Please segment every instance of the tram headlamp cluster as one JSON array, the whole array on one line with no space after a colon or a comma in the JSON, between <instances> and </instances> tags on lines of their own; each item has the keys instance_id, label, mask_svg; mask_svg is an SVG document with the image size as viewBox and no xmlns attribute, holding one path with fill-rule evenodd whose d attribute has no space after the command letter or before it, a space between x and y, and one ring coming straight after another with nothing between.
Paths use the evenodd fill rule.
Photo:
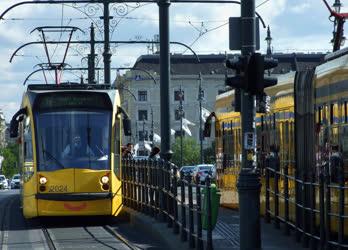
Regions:
<instances>
[{"instance_id":1,"label":"tram headlamp cluster","mask_svg":"<svg viewBox=\"0 0 348 250\"><path fill-rule=\"evenodd\" d=\"M103 176L101 179L102 184L108 184L109 182L109 177L107 176Z\"/></svg>"},{"instance_id":2,"label":"tram headlamp cluster","mask_svg":"<svg viewBox=\"0 0 348 250\"><path fill-rule=\"evenodd\" d=\"M40 177L39 182L41 185L45 185L47 182L47 178L45 177Z\"/></svg>"}]
</instances>

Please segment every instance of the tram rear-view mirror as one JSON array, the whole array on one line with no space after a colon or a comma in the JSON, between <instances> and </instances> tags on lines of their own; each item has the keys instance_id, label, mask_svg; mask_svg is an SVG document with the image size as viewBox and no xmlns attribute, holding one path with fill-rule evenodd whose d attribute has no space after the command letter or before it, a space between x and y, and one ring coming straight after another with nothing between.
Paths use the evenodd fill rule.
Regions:
<instances>
[{"instance_id":1,"label":"tram rear-view mirror","mask_svg":"<svg viewBox=\"0 0 348 250\"><path fill-rule=\"evenodd\" d=\"M125 136L130 136L132 135L131 130L131 120L127 118L123 118L123 127Z\"/></svg>"},{"instance_id":2,"label":"tram rear-view mirror","mask_svg":"<svg viewBox=\"0 0 348 250\"><path fill-rule=\"evenodd\" d=\"M11 120L10 125L10 136L11 138L15 138L18 137L18 132L19 122L23 120L23 115L26 114L26 108L22 108L17 112L16 113Z\"/></svg>"}]
</instances>

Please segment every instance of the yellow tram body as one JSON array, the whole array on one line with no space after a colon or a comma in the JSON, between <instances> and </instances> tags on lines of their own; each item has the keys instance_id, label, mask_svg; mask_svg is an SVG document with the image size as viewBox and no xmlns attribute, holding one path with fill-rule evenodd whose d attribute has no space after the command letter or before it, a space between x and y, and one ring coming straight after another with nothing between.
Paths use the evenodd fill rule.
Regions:
<instances>
[{"instance_id":1,"label":"yellow tram body","mask_svg":"<svg viewBox=\"0 0 348 250\"><path fill-rule=\"evenodd\" d=\"M70 87L72 86L29 85L24 95L20 111L16 114L11 123L11 130L16 131L16 122L18 130L18 140L20 144L21 190L21 199L24 217L29 218L41 216L83 216L102 215L117 216L122 209L122 198L120 173L121 169L121 124L120 99L118 91L109 87L88 88L81 86ZM74 151L76 146L82 148L79 155ZM63 159L65 151L70 151L70 155ZM88 156L84 156L85 152L88 152Z\"/></svg>"},{"instance_id":2,"label":"yellow tram body","mask_svg":"<svg viewBox=\"0 0 348 250\"><path fill-rule=\"evenodd\" d=\"M280 168L278 183L279 193L279 211L278 218L283 221L285 217L284 178L284 170L286 164L288 173L289 211L289 217L290 223L295 223L296 213L296 186L295 181L296 177L295 122L295 104L294 89L296 72L292 72L279 77L277 86L266 89L266 93L271 97L271 110L267 114L256 114L257 147L259 151L256 155L260 163L264 157L263 153L269 152L270 145L275 144L279 150ZM325 140L329 151L329 145L339 145L343 157L345 178L344 201L344 215L348 214L348 160L348 67L348 56L347 53L332 59L316 67L311 84L314 94L313 114L314 118L313 130L320 129L315 136L315 158L324 153L323 149L319 149ZM222 193L220 205L238 210L238 192L236 187L241 164L241 122L240 113L231 111L235 92L231 91L217 97L215 109L216 162L218 175L217 184ZM339 214L339 189L334 187L338 183L332 183L330 199L331 214ZM261 214L265 216L266 184L265 173L261 168ZM275 209L274 190L275 185L273 175L269 179L270 201L270 213L274 216ZM331 215L330 225L332 232L338 232L339 223L337 217ZM319 169L319 159L315 159L315 166L311 166L310 172L315 174L315 182L318 183ZM319 186L314 184L314 203L317 212L319 209ZM344 235L348 237L348 220L344 218ZM315 213L315 223L318 227L320 222L319 213Z\"/></svg>"}]
</instances>

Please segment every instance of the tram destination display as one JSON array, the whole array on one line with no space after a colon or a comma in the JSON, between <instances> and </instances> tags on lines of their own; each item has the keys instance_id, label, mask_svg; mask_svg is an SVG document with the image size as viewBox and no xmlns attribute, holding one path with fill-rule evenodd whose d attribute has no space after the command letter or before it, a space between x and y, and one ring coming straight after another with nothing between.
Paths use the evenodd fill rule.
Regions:
<instances>
[{"instance_id":1,"label":"tram destination display","mask_svg":"<svg viewBox=\"0 0 348 250\"><path fill-rule=\"evenodd\" d=\"M112 108L110 100L108 96L102 93L63 93L65 94L59 93L60 94L55 93L51 93L40 96L37 101L35 106L39 109L43 109L72 108L93 108L108 109Z\"/></svg>"}]
</instances>

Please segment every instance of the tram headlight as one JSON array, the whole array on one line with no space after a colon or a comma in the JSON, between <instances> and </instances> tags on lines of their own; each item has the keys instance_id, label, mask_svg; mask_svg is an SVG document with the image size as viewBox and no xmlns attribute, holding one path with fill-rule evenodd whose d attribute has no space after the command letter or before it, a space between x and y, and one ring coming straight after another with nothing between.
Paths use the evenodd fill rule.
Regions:
<instances>
[{"instance_id":1,"label":"tram headlight","mask_svg":"<svg viewBox=\"0 0 348 250\"><path fill-rule=\"evenodd\" d=\"M109 177L107 176L103 176L101 179L102 184L108 184L109 180Z\"/></svg>"},{"instance_id":2,"label":"tram headlight","mask_svg":"<svg viewBox=\"0 0 348 250\"><path fill-rule=\"evenodd\" d=\"M47 178L45 177L40 177L39 182L41 185L45 185L47 182Z\"/></svg>"}]
</instances>

